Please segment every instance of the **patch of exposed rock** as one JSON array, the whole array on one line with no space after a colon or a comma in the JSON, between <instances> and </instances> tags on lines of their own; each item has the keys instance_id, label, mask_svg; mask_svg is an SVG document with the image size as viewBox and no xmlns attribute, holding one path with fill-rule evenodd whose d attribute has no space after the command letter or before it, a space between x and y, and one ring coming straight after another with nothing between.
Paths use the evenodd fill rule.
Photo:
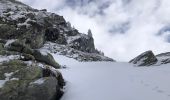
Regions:
<instances>
[{"instance_id":1,"label":"patch of exposed rock","mask_svg":"<svg viewBox=\"0 0 170 100\"><path fill-rule=\"evenodd\" d=\"M156 57L153 53L152 51L147 51L143 53L136 57L130 61L128 62L131 63L132 63L138 66L149 66L157 63L158 59Z\"/></svg>"}]
</instances>

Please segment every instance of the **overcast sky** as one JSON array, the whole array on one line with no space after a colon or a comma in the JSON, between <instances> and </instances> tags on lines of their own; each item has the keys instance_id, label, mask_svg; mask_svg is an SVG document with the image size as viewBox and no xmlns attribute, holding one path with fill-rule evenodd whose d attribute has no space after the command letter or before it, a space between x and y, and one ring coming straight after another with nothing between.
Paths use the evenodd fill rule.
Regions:
<instances>
[{"instance_id":1,"label":"overcast sky","mask_svg":"<svg viewBox=\"0 0 170 100\"><path fill-rule=\"evenodd\" d=\"M95 40L96 49L97 48L101 50L104 51L105 55L113 58L119 61L128 61L139 54L147 50L152 50L156 54L169 51L170 52L170 37L170 0L19 0L35 8L40 9L46 8L48 11L56 13L63 16L68 21L70 21L73 26L79 30L79 32L86 33L89 28L91 29Z\"/></svg>"}]
</instances>

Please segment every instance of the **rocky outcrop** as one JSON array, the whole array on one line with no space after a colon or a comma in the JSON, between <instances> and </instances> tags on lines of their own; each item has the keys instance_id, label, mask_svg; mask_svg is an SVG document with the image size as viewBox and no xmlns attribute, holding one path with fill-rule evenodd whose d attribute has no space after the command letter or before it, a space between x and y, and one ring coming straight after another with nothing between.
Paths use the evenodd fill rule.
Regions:
<instances>
[{"instance_id":1,"label":"rocky outcrop","mask_svg":"<svg viewBox=\"0 0 170 100\"><path fill-rule=\"evenodd\" d=\"M34 9L20 2L13 0L1 0L0 3L0 38L3 39L7 40L14 39L22 40L22 43L20 40L20 44L24 43L25 47L28 47L32 49L39 49L44 46L44 45L48 40L48 42L52 42L59 45L63 45L67 47L71 48L77 51L84 52L81 54L90 53L91 53L102 56L98 50L95 49L94 43L94 39L93 39L91 30L88 31L88 35L80 33L77 29L73 28L70 23L65 21L64 17L53 13L48 12L45 9L41 10ZM16 45L18 50L18 44L13 44L13 49L17 49L15 47ZM93 55L94 61L98 61L98 57L98 55L96 59ZM85 55L82 56L87 57L84 59L92 58ZM99 60L102 60L103 56Z\"/></svg>"},{"instance_id":2,"label":"rocky outcrop","mask_svg":"<svg viewBox=\"0 0 170 100\"><path fill-rule=\"evenodd\" d=\"M64 35L60 33L60 30L56 28L47 28L45 32L45 37L46 41L57 42L55 43L62 44L67 44L67 43L66 39Z\"/></svg>"},{"instance_id":3,"label":"rocky outcrop","mask_svg":"<svg viewBox=\"0 0 170 100\"><path fill-rule=\"evenodd\" d=\"M131 63L132 63L138 66L149 66L153 65L158 66L163 64L167 64L170 63L170 52L162 53L155 56L152 51L147 51L143 53L130 61L128 62Z\"/></svg>"},{"instance_id":4,"label":"rocky outcrop","mask_svg":"<svg viewBox=\"0 0 170 100\"><path fill-rule=\"evenodd\" d=\"M1 40L0 57L4 60L1 60L0 65L0 94L1 100L52 100L59 100L63 93L62 89L65 84L64 80L61 73L53 68L49 66L50 70L45 67L45 62L47 62L47 64L57 68L61 67L55 62L53 58L50 54L46 55L40 51L36 50L34 50L25 45L24 42L19 42L18 40L12 41L3 41ZM49 74L46 74L48 69ZM37 60L37 63L33 61ZM35 55L33 54L36 53ZM27 61L29 62L24 62Z\"/></svg>"},{"instance_id":5,"label":"rocky outcrop","mask_svg":"<svg viewBox=\"0 0 170 100\"><path fill-rule=\"evenodd\" d=\"M0 9L0 20L1 18L0 24L1 22L0 29L0 33L4 35L0 35L0 38L7 39L16 39L20 38L25 39L27 45L28 44L31 48L36 49L42 47L44 43L49 29L54 27L54 26L58 28L61 24L62 27L66 26L66 23L63 17L55 14L53 13L46 12L46 10L39 10L41 11L32 8L28 6L18 2L11 2L16 0L1 0L0 3L2 9ZM57 31L56 30L53 30L49 32L56 33L52 35L59 34L55 32ZM59 38L53 38L57 40ZM55 40L50 40L53 41Z\"/></svg>"},{"instance_id":6,"label":"rocky outcrop","mask_svg":"<svg viewBox=\"0 0 170 100\"><path fill-rule=\"evenodd\" d=\"M57 44L49 42L48 42L40 49L47 50L49 52L57 54L64 55L70 58L73 58L79 61L89 62L90 61L109 61L113 62L116 61L112 59L103 55L103 54L99 52L100 53L89 53L80 51L75 49L68 46Z\"/></svg>"},{"instance_id":7,"label":"rocky outcrop","mask_svg":"<svg viewBox=\"0 0 170 100\"><path fill-rule=\"evenodd\" d=\"M156 61L158 61L156 57L153 53L152 51L147 51L143 53L136 57L130 61L128 62L131 63L132 63L138 66L149 66L154 64L158 62Z\"/></svg>"},{"instance_id":8,"label":"rocky outcrop","mask_svg":"<svg viewBox=\"0 0 170 100\"><path fill-rule=\"evenodd\" d=\"M1 100L59 100L59 99L63 93L62 89L64 85L64 81L62 75L58 71L46 68L42 68L37 64L33 62L32 63L31 65L24 62L20 60L12 60L4 62L0 65L0 78L1 82L0 87L0 94ZM49 72L48 76L46 73ZM47 75L45 77L44 73L45 74Z\"/></svg>"},{"instance_id":9,"label":"rocky outcrop","mask_svg":"<svg viewBox=\"0 0 170 100\"><path fill-rule=\"evenodd\" d=\"M20 2L13 0L0 0L0 57L3 58L0 62L0 79L2 84L0 84L0 96L1 100L58 100L63 93L62 89L65 84L64 80L61 73L54 68L60 68L60 66L49 53L43 52L42 53L43 47L48 48L45 44L48 42L53 43L58 46L64 46L64 49L50 49L53 48L58 48L56 47L49 47L50 51L55 51L51 53L63 52L61 54L74 58L80 61L113 61L113 59L106 57L97 50L95 49L94 42L91 31L89 35L83 34L79 32L68 23L67 23L63 17L54 13L47 12L45 9L41 10L34 9ZM76 57L77 53L79 55Z\"/></svg>"},{"instance_id":10,"label":"rocky outcrop","mask_svg":"<svg viewBox=\"0 0 170 100\"><path fill-rule=\"evenodd\" d=\"M55 68L60 68L60 66L54 59L52 55L46 52L41 52L40 50L36 50L32 49L27 45L26 45L24 40L15 40L14 42L10 43L7 44L9 45L6 45L7 50L11 51L15 51L19 53L23 56L23 59L21 58L23 60L36 60L40 62L45 63L49 65L54 67Z\"/></svg>"},{"instance_id":11,"label":"rocky outcrop","mask_svg":"<svg viewBox=\"0 0 170 100\"><path fill-rule=\"evenodd\" d=\"M51 54L47 53L48 52L42 53L42 52L38 50L34 50L33 56L34 56L37 61L43 62L52 66L55 68L60 68L60 65L56 62Z\"/></svg>"},{"instance_id":12,"label":"rocky outcrop","mask_svg":"<svg viewBox=\"0 0 170 100\"><path fill-rule=\"evenodd\" d=\"M69 42L68 46L75 49L83 52L92 53L96 53L96 50L94 45L94 41L93 37L92 37L85 35L75 35L77 36L72 36L68 38L68 44Z\"/></svg>"}]
</instances>

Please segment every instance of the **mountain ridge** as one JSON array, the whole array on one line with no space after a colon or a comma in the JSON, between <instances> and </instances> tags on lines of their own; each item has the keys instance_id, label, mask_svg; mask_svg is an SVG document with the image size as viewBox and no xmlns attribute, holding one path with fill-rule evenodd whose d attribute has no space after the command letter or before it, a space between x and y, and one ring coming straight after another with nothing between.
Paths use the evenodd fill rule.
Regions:
<instances>
[{"instance_id":1,"label":"mountain ridge","mask_svg":"<svg viewBox=\"0 0 170 100\"><path fill-rule=\"evenodd\" d=\"M45 9L41 10L34 9L18 1L13 0L9 0L5 1L6 0L1 0L1 5L2 5L0 9L1 15L0 14L1 23L5 23L0 26L1 30L4 30L5 34L1 35L0 34L0 38L7 39L19 39L24 40L25 44L32 48L33 49L37 49L42 48L46 41L49 41L55 43L59 45L65 45L65 49L70 48L72 48L74 52L75 51L80 51L85 53L80 55L86 55L80 60L83 61L111 61L115 61L112 59L104 56L103 53L97 50L94 45L94 40L92 36L93 35L88 35L80 33L77 29L73 28L69 22L66 22L62 15L60 16L54 13L47 12ZM91 56L90 58L87 56L90 56L90 53L96 54L96 58L95 56ZM77 53L75 54L79 55L81 54ZM68 53L64 55L69 55Z\"/></svg>"}]
</instances>

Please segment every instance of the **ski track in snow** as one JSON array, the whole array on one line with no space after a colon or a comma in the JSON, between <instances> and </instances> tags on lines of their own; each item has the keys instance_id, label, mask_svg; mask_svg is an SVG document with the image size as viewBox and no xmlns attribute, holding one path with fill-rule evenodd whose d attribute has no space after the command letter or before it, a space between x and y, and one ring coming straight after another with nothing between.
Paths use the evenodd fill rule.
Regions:
<instances>
[{"instance_id":1,"label":"ski track in snow","mask_svg":"<svg viewBox=\"0 0 170 100\"><path fill-rule=\"evenodd\" d=\"M53 55L57 62L58 62L62 65L66 65L68 67L65 69L60 69L61 73L62 71L63 76L67 82L65 93L61 99L62 100L170 100L170 78L169 80L170 74L170 64L160 66L142 67L136 67L131 64L122 62L78 62L73 59L58 55L53 54Z\"/></svg>"}]
</instances>

